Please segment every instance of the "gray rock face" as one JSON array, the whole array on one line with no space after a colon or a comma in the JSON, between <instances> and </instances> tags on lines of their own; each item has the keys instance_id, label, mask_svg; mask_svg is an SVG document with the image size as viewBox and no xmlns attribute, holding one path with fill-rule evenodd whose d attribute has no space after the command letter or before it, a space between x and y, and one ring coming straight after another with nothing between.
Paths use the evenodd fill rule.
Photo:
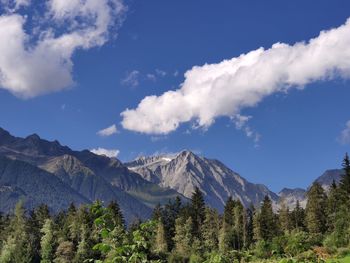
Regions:
<instances>
[{"instance_id":1,"label":"gray rock face","mask_svg":"<svg viewBox=\"0 0 350 263\"><path fill-rule=\"evenodd\" d=\"M289 208L290 209L294 209L297 203L298 200L299 202L301 207L305 208L306 206L307 199L306 195L307 191L305 189L299 188L291 189L287 188L283 188L278 194L280 198L280 202L283 201Z\"/></svg>"},{"instance_id":2,"label":"gray rock face","mask_svg":"<svg viewBox=\"0 0 350 263\"><path fill-rule=\"evenodd\" d=\"M157 184L162 187L169 187L190 198L196 186L204 193L205 200L207 204L218 209L222 212L226 201L230 196L240 200L246 207L251 204L258 205L266 195L270 196L272 200L276 202L278 200L278 196L263 185L250 183L238 174L227 167L219 161L213 160L198 156L189 151L183 151L175 155L167 156L167 155L147 157L141 157L133 161L126 164L130 170L139 173L144 179Z\"/></svg>"},{"instance_id":3,"label":"gray rock face","mask_svg":"<svg viewBox=\"0 0 350 263\"><path fill-rule=\"evenodd\" d=\"M301 206L305 208L306 207L307 199L307 190L299 188L291 189L285 188L278 193L279 197L284 200L288 207L292 209L295 207L297 200L299 201ZM324 188L327 193L329 189L334 180L337 185L339 183L341 179L345 172L341 169L332 169L326 171L319 177L314 181L318 183Z\"/></svg>"},{"instance_id":4,"label":"gray rock face","mask_svg":"<svg viewBox=\"0 0 350 263\"><path fill-rule=\"evenodd\" d=\"M330 169L332 170L327 170L319 177L315 180L317 182L327 191L333 182L333 180L338 184L344 174L344 170L340 169Z\"/></svg>"}]
</instances>

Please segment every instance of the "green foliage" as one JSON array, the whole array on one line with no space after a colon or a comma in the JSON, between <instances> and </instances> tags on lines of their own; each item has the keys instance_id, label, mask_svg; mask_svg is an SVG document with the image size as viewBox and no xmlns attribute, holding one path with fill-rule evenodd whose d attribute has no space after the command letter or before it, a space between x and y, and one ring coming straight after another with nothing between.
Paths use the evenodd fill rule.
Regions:
<instances>
[{"instance_id":1,"label":"green foliage","mask_svg":"<svg viewBox=\"0 0 350 263\"><path fill-rule=\"evenodd\" d=\"M306 222L308 231L312 234L323 234L326 230L326 223L327 219L326 212L327 198L323 188L319 183L315 182L311 187L307 193L308 199L306 210Z\"/></svg>"},{"instance_id":2,"label":"green foliage","mask_svg":"<svg viewBox=\"0 0 350 263\"><path fill-rule=\"evenodd\" d=\"M53 223L51 219L46 219L46 220L41 231L43 235L41 239L40 246L41 244L41 259L40 263L48 263L52 262L53 258L54 250L53 251L54 244L53 227Z\"/></svg>"}]
</instances>

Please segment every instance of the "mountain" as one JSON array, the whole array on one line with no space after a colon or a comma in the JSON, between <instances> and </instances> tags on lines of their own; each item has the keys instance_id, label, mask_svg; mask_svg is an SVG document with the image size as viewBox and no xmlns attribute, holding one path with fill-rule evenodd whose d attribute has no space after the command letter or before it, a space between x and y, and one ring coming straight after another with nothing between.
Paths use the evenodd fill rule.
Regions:
<instances>
[{"instance_id":1,"label":"mountain","mask_svg":"<svg viewBox=\"0 0 350 263\"><path fill-rule=\"evenodd\" d=\"M325 190L328 190L334 180L337 184L339 183L341 179L344 174L344 170L342 169L334 169L330 170L327 170L319 177L314 181L318 182Z\"/></svg>"},{"instance_id":2,"label":"mountain","mask_svg":"<svg viewBox=\"0 0 350 263\"><path fill-rule=\"evenodd\" d=\"M292 189L288 188L283 188L278 194L279 198L280 196L280 201L282 201L282 199L289 208L290 209L294 209L296 205L297 201L299 201L301 207L306 207L306 204L307 200L306 195L307 191L305 189L299 188Z\"/></svg>"},{"instance_id":3,"label":"mountain","mask_svg":"<svg viewBox=\"0 0 350 263\"><path fill-rule=\"evenodd\" d=\"M252 204L257 205L261 202L265 195L269 195L274 202L278 202L278 196L272 192L264 185L251 183L246 180L237 173L231 170L218 160L208 159L197 155L189 151L184 151L173 155L164 155L138 158L132 162L126 163L130 170L140 174L145 179L162 187L168 187L177 191L186 197L190 198L196 186L203 192L205 200L207 204L218 209L219 211L223 211L226 200L231 196L236 199L239 199L247 207Z\"/></svg>"},{"instance_id":4,"label":"mountain","mask_svg":"<svg viewBox=\"0 0 350 263\"><path fill-rule=\"evenodd\" d=\"M24 138L15 137L5 130L0 128L0 158L7 162L13 162L11 173L7 172L0 182L0 200L2 200L0 211L8 211L20 198L24 197L29 208L42 202L47 203L52 210L56 211L68 207L69 202L79 203L89 203L98 199L106 203L114 199L118 201L125 216L128 221L135 217L146 218L150 216L153 207L158 203L163 203L178 196L184 198L174 190L162 188L142 178L139 174L132 172L117 159L97 155L87 150L81 151L73 151L68 146L63 146L57 141L47 141L34 134ZM60 186L62 195L49 198L49 193L53 194L56 192L44 192L45 188L50 190L52 185ZM61 200L63 204L54 202ZM23 189L24 185L28 188ZM69 192L73 194L64 194ZM79 197L74 196L73 193Z\"/></svg>"},{"instance_id":5,"label":"mountain","mask_svg":"<svg viewBox=\"0 0 350 263\"><path fill-rule=\"evenodd\" d=\"M67 208L72 201L78 205L84 203L90 203L90 201L76 191L69 187L55 176L28 163L16 160L12 160L5 157L0 157L0 207L0 211L5 211L14 206L19 199L25 199L25 205L29 208L33 208L43 203L49 203L52 210L61 210Z\"/></svg>"},{"instance_id":6,"label":"mountain","mask_svg":"<svg viewBox=\"0 0 350 263\"><path fill-rule=\"evenodd\" d=\"M301 206L305 208L306 207L307 199L307 189L295 188L296 189L283 188L278 194L280 198L284 200L290 209L293 209L296 205L297 200L299 201ZM327 192L334 180L338 185L344 173L345 172L341 169L333 169L331 170L326 170L321 176L317 178L314 182L318 182L325 190Z\"/></svg>"}]
</instances>

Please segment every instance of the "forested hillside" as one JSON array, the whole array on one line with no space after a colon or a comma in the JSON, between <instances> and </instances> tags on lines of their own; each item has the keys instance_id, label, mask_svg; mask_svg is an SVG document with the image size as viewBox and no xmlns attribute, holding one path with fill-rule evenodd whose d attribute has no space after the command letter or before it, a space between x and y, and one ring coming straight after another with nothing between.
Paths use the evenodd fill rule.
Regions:
<instances>
[{"instance_id":1,"label":"forested hillside","mask_svg":"<svg viewBox=\"0 0 350 263\"><path fill-rule=\"evenodd\" d=\"M58 263L79 262L336 262L337 258L343 258L350 254L349 244L350 240L350 162L347 154L343 162L344 175L338 185L334 182L327 194L319 183L315 182L307 192L308 201L305 210L298 204L291 212L283 202L278 212L273 212L271 199L267 195L260 206L245 209L240 201L229 198L225 205L224 212L220 215L216 210L206 206L202 192L196 187L189 203L183 204L179 197L165 205L156 207L150 220L143 222L136 220L127 228L118 203L112 201L106 207L100 202L76 207L72 204L67 209L56 214L50 214L48 207L44 204L31 211L25 211L21 202L18 203L13 214L1 215L0 222L0 263L24 262L53 262Z\"/></svg>"}]
</instances>

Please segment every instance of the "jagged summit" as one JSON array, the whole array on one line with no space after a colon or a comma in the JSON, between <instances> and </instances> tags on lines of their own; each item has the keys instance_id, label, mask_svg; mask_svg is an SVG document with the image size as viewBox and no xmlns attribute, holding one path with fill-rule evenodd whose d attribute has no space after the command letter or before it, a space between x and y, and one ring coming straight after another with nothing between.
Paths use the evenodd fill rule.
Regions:
<instances>
[{"instance_id":1,"label":"jagged summit","mask_svg":"<svg viewBox=\"0 0 350 263\"><path fill-rule=\"evenodd\" d=\"M197 186L204 194L206 202L211 206L216 208L222 211L226 200L231 196L242 201L247 207L252 203L258 205L265 195L269 195L275 202L279 197L270 191L266 186L253 184L246 180L237 173L233 171L217 160L212 160L198 155L188 150L184 150L172 156L167 160L163 155L139 158L132 162L126 164L131 170L137 172L147 180L163 187L168 187L177 191L187 197L191 196Z\"/></svg>"}]
</instances>

